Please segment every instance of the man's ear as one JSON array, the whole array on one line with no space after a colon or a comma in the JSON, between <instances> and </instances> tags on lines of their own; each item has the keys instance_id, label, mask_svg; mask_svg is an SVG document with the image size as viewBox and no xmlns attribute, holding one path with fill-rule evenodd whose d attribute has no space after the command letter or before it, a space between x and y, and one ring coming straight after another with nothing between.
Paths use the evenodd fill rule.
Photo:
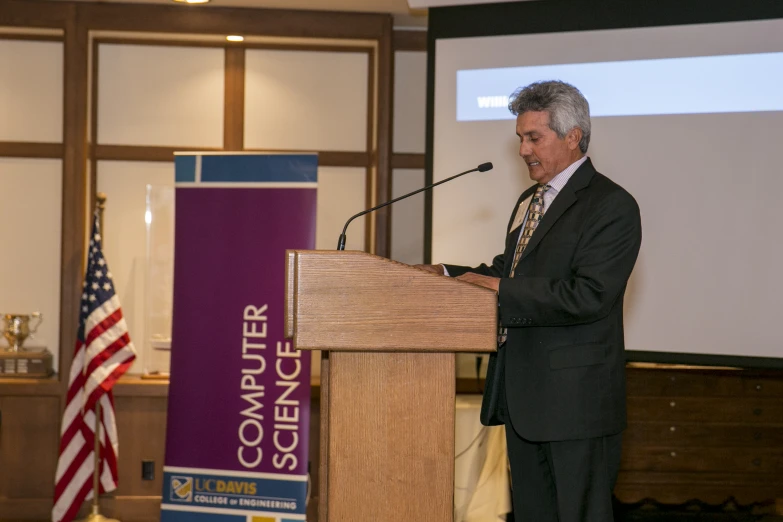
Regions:
<instances>
[{"instance_id":1,"label":"man's ear","mask_svg":"<svg viewBox=\"0 0 783 522\"><path fill-rule=\"evenodd\" d=\"M574 150L578 148L583 134L581 128L576 127L571 129L566 136L566 140L569 150Z\"/></svg>"}]
</instances>

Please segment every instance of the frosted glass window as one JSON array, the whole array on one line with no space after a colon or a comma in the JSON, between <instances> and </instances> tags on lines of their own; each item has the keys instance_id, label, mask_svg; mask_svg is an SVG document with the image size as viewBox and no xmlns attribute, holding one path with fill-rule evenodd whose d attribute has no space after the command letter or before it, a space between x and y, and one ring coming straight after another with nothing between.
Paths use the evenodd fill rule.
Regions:
<instances>
[{"instance_id":1,"label":"frosted glass window","mask_svg":"<svg viewBox=\"0 0 783 522\"><path fill-rule=\"evenodd\" d=\"M423 263L424 253L424 193L420 193L393 204L392 209L391 259L409 264ZM423 170L417 169L397 169L393 170L392 197L395 198L423 187L425 183L425 174Z\"/></svg>"},{"instance_id":2,"label":"frosted glass window","mask_svg":"<svg viewBox=\"0 0 783 522\"><path fill-rule=\"evenodd\" d=\"M61 215L62 189L62 166L60 160L0 158L0 186L5 197L0 208L0 221L3 225L3 238L6 248L0 260L0 314L28 314L37 311L43 313L43 321L35 336L26 340L22 348L47 347L54 357L53 368L58 368L60 324ZM8 346L5 339L0 338L0 350ZM66 349L73 350L74 338Z\"/></svg>"},{"instance_id":3,"label":"frosted glass window","mask_svg":"<svg viewBox=\"0 0 783 522\"><path fill-rule=\"evenodd\" d=\"M367 150L368 102L368 54L363 52L352 53L334 52L259 50L248 50L246 55L245 148L273 149L363 151Z\"/></svg>"},{"instance_id":4,"label":"frosted glass window","mask_svg":"<svg viewBox=\"0 0 783 522\"><path fill-rule=\"evenodd\" d=\"M394 115L393 146L395 152L418 153L425 153L426 99L426 52L409 52L397 51L395 55Z\"/></svg>"},{"instance_id":5,"label":"frosted glass window","mask_svg":"<svg viewBox=\"0 0 783 522\"><path fill-rule=\"evenodd\" d=\"M130 333L137 351L137 358L130 372L139 374L145 366L144 360L146 303L145 285L146 279L146 224L145 220L147 185L170 187L174 185L174 163L148 162L126 162L100 161L97 167L97 190L107 195L106 209L104 215L104 252L113 276L116 289ZM152 366L160 368L162 363L167 370L169 357L168 352L149 352L162 359Z\"/></svg>"},{"instance_id":6,"label":"frosted glass window","mask_svg":"<svg viewBox=\"0 0 783 522\"><path fill-rule=\"evenodd\" d=\"M350 217L366 208L366 169L362 168L334 167L319 167L318 173L317 217L316 224L316 249L335 250L341 232L345 223ZM352 221L347 230L346 250L365 250L365 215Z\"/></svg>"},{"instance_id":7,"label":"frosted glass window","mask_svg":"<svg viewBox=\"0 0 783 522\"><path fill-rule=\"evenodd\" d=\"M223 147L224 77L224 49L215 48L104 44L99 46L98 89L98 142L103 144L160 146Z\"/></svg>"},{"instance_id":8,"label":"frosted glass window","mask_svg":"<svg viewBox=\"0 0 783 522\"><path fill-rule=\"evenodd\" d=\"M43 142L62 142L63 112L63 44L59 42L45 42L10 40L0 40L0 83L0 141Z\"/></svg>"}]
</instances>

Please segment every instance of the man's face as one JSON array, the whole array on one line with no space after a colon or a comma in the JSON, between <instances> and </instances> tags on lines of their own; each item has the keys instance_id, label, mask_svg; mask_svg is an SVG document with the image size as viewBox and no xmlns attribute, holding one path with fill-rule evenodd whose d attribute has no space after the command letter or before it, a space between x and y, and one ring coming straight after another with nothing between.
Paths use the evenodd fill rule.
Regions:
<instances>
[{"instance_id":1,"label":"man's face","mask_svg":"<svg viewBox=\"0 0 783 522\"><path fill-rule=\"evenodd\" d=\"M520 139L519 155L523 158L528 167L530 179L540 184L546 184L582 155L578 147L578 143L581 138L581 130L574 128L561 140L549 126L549 115L546 111L524 112L517 116L516 132Z\"/></svg>"}]
</instances>

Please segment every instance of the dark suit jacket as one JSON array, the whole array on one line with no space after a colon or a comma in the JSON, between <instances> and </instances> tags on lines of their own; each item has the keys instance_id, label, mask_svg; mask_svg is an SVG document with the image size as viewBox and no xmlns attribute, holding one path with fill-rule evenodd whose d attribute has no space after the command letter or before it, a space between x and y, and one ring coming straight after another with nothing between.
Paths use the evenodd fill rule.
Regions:
<instances>
[{"instance_id":1,"label":"dark suit jacket","mask_svg":"<svg viewBox=\"0 0 783 522\"><path fill-rule=\"evenodd\" d=\"M475 268L445 265L452 277L469 271L499 278L499 313L501 325L508 328L504 374L508 413L518 435L532 441L555 441L597 437L621 432L626 426L625 364L623 326L623 299L626 285L636 261L641 242L641 224L638 204L626 190L596 171L588 158L573 175L546 211L519 262L514 278L508 278L521 226L508 231L504 253L495 257L491 266L483 264ZM509 223L510 228L519 204L531 195L536 187L531 187L519 198Z\"/></svg>"}]
</instances>

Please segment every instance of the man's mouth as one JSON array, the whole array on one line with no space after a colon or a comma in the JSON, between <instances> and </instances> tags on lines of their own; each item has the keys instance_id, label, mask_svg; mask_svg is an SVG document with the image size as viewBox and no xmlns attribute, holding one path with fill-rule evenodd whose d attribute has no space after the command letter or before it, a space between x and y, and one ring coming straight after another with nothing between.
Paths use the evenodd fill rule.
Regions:
<instances>
[{"instance_id":1,"label":"man's mouth","mask_svg":"<svg viewBox=\"0 0 783 522\"><path fill-rule=\"evenodd\" d=\"M528 165L530 167L537 166L541 163L537 161L533 161L535 162L529 162Z\"/></svg>"}]
</instances>

